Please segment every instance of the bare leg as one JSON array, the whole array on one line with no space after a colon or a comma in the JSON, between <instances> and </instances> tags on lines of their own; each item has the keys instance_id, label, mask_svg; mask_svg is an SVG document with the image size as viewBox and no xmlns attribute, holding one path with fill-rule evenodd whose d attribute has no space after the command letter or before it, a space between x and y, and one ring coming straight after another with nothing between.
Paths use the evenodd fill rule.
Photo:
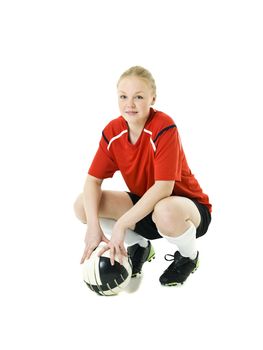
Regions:
<instances>
[{"instance_id":1,"label":"bare leg","mask_svg":"<svg viewBox=\"0 0 263 350\"><path fill-rule=\"evenodd\" d=\"M134 206L129 196L126 192L116 191L107 191L103 190L99 210L99 217L107 218L117 220L126 212ZM80 194L77 198L74 204L74 208L75 214L80 221L87 224L87 220L84 208L83 201L83 194ZM134 226L129 229L134 229Z\"/></svg>"},{"instance_id":2,"label":"bare leg","mask_svg":"<svg viewBox=\"0 0 263 350\"><path fill-rule=\"evenodd\" d=\"M197 228L200 223L201 218L198 210L194 203L190 199L183 197L176 196L172 196L161 200L156 205L153 213L152 218L160 232L167 236L177 237L184 233L192 224Z\"/></svg>"}]
</instances>

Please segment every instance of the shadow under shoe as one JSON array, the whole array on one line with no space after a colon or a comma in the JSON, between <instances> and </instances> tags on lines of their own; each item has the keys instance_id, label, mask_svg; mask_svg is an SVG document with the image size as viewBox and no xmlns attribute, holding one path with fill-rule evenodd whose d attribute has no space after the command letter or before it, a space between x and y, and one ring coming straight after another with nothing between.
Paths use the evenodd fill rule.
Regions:
<instances>
[{"instance_id":1,"label":"shadow under shoe","mask_svg":"<svg viewBox=\"0 0 263 350\"><path fill-rule=\"evenodd\" d=\"M151 260L155 258L155 252L153 247L150 241L148 241L148 246L145 248L140 246L139 244L135 244L127 248L128 255L129 255L132 262L132 277L136 277L139 274L141 274L142 267L143 265L146 261L150 262Z\"/></svg>"},{"instance_id":2,"label":"shadow under shoe","mask_svg":"<svg viewBox=\"0 0 263 350\"><path fill-rule=\"evenodd\" d=\"M169 261L173 260L173 261L160 277L159 280L162 285L168 286L172 286L181 285L184 283L191 273L194 273L197 269L199 265L199 251L197 254L196 258L193 260L187 257L183 257L177 250L174 255L168 254L165 255L165 260Z\"/></svg>"}]
</instances>

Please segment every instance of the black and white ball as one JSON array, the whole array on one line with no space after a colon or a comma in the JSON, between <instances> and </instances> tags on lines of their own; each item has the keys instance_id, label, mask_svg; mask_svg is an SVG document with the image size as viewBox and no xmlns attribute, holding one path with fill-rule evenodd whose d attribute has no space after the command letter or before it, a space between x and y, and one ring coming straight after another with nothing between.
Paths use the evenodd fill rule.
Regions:
<instances>
[{"instance_id":1,"label":"black and white ball","mask_svg":"<svg viewBox=\"0 0 263 350\"><path fill-rule=\"evenodd\" d=\"M102 249L102 245L99 245L93 252L89 259L84 261L83 268L83 275L84 281L91 290L101 295L115 295L122 291L129 283L131 278L132 272L132 265L129 257L123 256L123 262L121 265L117 256L115 256L115 261L113 266L111 265L110 260L109 250L105 252L102 256L98 256L98 252Z\"/></svg>"}]
</instances>

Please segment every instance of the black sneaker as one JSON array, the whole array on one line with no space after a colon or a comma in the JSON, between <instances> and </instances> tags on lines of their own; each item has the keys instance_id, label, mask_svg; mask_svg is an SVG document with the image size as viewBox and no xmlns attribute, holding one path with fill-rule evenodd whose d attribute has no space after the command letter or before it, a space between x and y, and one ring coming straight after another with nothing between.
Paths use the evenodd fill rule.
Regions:
<instances>
[{"instance_id":1,"label":"black sneaker","mask_svg":"<svg viewBox=\"0 0 263 350\"><path fill-rule=\"evenodd\" d=\"M199 252L197 252L197 257L193 260L187 257L183 257L179 252L180 251L175 251L174 255L168 254L165 255L165 260L169 261L173 260L173 261L160 277L159 280L162 285L169 286L174 286L180 284L182 285L186 280L190 274L195 272L199 265Z\"/></svg>"},{"instance_id":2,"label":"black sneaker","mask_svg":"<svg viewBox=\"0 0 263 350\"><path fill-rule=\"evenodd\" d=\"M143 265L146 261L150 262L151 260L155 258L155 252L152 245L150 241L148 241L148 245L146 248L142 247L138 244L135 244L127 248L128 255L129 255L132 262L132 277L136 277L139 274L141 274L142 267Z\"/></svg>"}]
</instances>

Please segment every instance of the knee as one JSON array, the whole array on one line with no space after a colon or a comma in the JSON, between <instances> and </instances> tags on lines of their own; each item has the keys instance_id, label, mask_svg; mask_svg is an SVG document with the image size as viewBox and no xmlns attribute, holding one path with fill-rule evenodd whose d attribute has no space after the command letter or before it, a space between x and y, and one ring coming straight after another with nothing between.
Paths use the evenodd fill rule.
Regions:
<instances>
[{"instance_id":1,"label":"knee","mask_svg":"<svg viewBox=\"0 0 263 350\"><path fill-rule=\"evenodd\" d=\"M159 230L164 233L163 230L167 231L168 226L171 226L171 222L174 221L174 213L172 213L172 211L169 205L162 201L160 201L155 205L154 210L152 215L152 219L156 225Z\"/></svg>"},{"instance_id":2,"label":"knee","mask_svg":"<svg viewBox=\"0 0 263 350\"><path fill-rule=\"evenodd\" d=\"M168 201L162 200L156 204L152 215L152 219L156 225L159 232L165 235L170 236L175 236L181 234L185 229L186 223L184 219L183 213L181 212L180 208L175 209Z\"/></svg>"},{"instance_id":3,"label":"knee","mask_svg":"<svg viewBox=\"0 0 263 350\"><path fill-rule=\"evenodd\" d=\"M83 194L80 194L75 201L73 206L74 212L77 218L83 223L87 223L86 215L85 212L83 202Z\"/></svg>"}]
</instances>

